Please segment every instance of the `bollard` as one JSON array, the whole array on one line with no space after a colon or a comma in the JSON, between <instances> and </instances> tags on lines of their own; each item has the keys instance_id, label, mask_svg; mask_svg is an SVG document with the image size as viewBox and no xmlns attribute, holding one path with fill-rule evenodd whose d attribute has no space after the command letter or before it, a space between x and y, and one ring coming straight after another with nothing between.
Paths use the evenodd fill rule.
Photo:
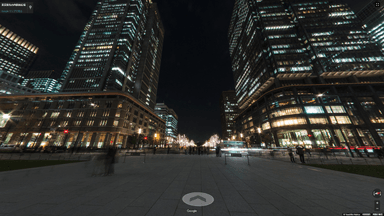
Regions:
<instances>
[{"instance_id":1,"label":"bollard","mask_svg":"<svg viewBox=\"0 0 384 216\"><path fill-rule=\"evenodd\" d=\"M338 165L339 163L337 157L335 157L335 158L337 162Z\"/></svg>"},{"instance_id":2,"label":"bollard","mask_svg":"<svg viewBox=\"0 0 384 216\"><path fill-rule=\"evenodd\" d=\"M225 165L227 165L226 158L226 152L225 155Z\"/></svg>"},{"instance_id":3,"label":"bollard","mask_svg":"<svg viewBox=\"0 0 384 216\"><path fill-rule=\"evenodd\" d=\"M369 165L366 159L366 158L363 159L366 161L367 165Z\"/></svg>"},{"instance_id":4,"label":"bollard","mask_svg":"<svg viewBox=\"0 0 384 216\"><path fill-rule=\"evenodd\" d=\"M352 165L354 165L352 159L350 158Z\"/></svg>"},{"instance_id":5,"label":"bollard","mask_svg":"<svg viewBox=\"0 0 384 216\"><path fill-rule=\"evenodd\" d=\"M250 165L249 160L248 154L247 153L248 165Z\"/></svg>"}]
</instances>

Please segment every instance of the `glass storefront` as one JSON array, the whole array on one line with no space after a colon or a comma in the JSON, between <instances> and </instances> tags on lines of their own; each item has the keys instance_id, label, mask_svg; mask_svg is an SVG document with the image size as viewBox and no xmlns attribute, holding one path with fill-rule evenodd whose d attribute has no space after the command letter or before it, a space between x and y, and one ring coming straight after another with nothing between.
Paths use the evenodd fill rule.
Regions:
<instances>
[{"instance_id":1,"label":"glass storefront","mask_svg":"<svg viewBox=\"0 0 384 216\"><path fill-rule=\"evenodd\" d=\"M334 142L332 141L332 137L330 131L327 129L313 129L312 131L315 141L316 144L318 148L324 148L328 146L335 146Z\"/></svg>"},{"instance_id":2,"label":"glass storefront","mask_svg":"<svg viewBox=\"0 0 384 216\"><path fill-rule=\"evenodd\" d=\"M312 144L308 136L308 134L306 130L285 130L283 131L278 131L277 134L278 139L281 147L295 147L299 145L300 145L312 148Z\"/></svg>"}]
</instances>

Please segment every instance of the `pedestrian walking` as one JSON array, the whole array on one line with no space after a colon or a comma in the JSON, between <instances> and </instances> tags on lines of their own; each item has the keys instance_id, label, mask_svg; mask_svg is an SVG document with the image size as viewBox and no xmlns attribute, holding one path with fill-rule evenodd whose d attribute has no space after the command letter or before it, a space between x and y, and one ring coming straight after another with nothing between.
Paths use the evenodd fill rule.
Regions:
<instances>
[{"instance_id":1,"label":"pedestrian walking","mask_svg":"<svg viewBox=\"0 0 384 216\"><path fill-rule=\"evenodd\" d=\"M192 149L190 145L189 148L189 155L191 155Z\"/></svg>"},{"instance_id":2,"label":"pedestrian walking","mask_svg":"<svg viewBox=\"0 0 384 216\"><path fill-rule=\"evenodd\" d=\"M216 150L216 157L219 157L219 147L217 145Z\"/></svg>"},{"instance_id":3,"label":"pedestrian walking","mask_svg":"<svg viewBox=\"0 0 384 216\"><path fill-rule=\"evenodd\" d=\"M198 147L198 155L200 155L201 149L202 148Z\"/></svg>"},{"instance_id":4,"label":"pedestrian walking","mask_svg":"<svg viewBox=\"0 0 384 216\"><path fill-rule=\"evenodd\" d=\"M305 152L310 156L311 156L311 150L309 148L305 148Z\"/></svg>"},{"instance_id":5,"label":"pedestrian walking","mask_svg":"<svg viewBox=\"0 0 384 216\"><path fill-rule=\"evenodd\" d=\"M358 146L355 147L355 152L356 156L361 157L363 157L362 153L359 151Z\"/></svg>"},{"instance_id":6,"label":"pedestrian walking","mask_svg":"<svg viewBox=\"0 0 384 216\"><path fill-rule=\"evenodd\" d=\"M287 149L288 154L290 157L290 161L293 163L295 163L295 160L292 149L289 147Z\"/></svg>"},{"instance_id":7,"label":"pedestrian walking","mask_svg":"<svg viewBox=\"0 0 384 216\"><path fill-rule=\"evenodd\" d=\"M222 155L221 147L219 145L219 157L223 156Z\"/></svg>"},{"instance_id":8,"label":"pedestrian walking","mask_svg":"<svg viewBox=\"0 0 384 216\"><path fill-rule=\"evenodd\" d=\"M114 167L113 165L115 161L115 157L116 151L114 148L109 147L108 149L107 147L107 152L105 162L105 168L104 175L102 176L112 175L114 172Z\"/></svg>"},{"instance_id":9,"label":"pedestrian walking","mask_svg":"<svg viewBox=\"0 0 384 216\"><path fill-rule=\"evenodd\" d=\"M298 146L296 152L299 156L300 158L301 163L305 163L304 155L304 151L302 147L300 146Z\"/></svg>"},{"instance_id":10,"label":"pedestrian walking","mask_svg":"<svg viewBox=\"0 0 384 216\"><path fill-rule=\"evenodd\" d=\"M326 148L322 148L321 150L328 160L327 149Z\"/></svg>"},{"instance_id":11,"label":"pedestrian walking","mask_svg":"<svg viewBox=\"0 0 384 216\"><path fill-rule=\"evenodd\" d=\"M154 154L155 156L156 151L156 147L154 147L153 155Z\"/></svg>"},{"instance_id":12,"label":"pedestrian walking","mask_svg":"<svg viewBox=\"0 0 384 216\"><path fill-rule=\"evenodd\" d=\"M369 155L369 151L368 153L367 148L364 148L364 153L368 156L366 157L371 157Z\"/></svg>"},{"instance_id":13,"label":"pedestrian walking","mask_svg":"<svg viewBox=\"0 0 384 216\"><path fill-rule=\"evenodd\" d=\"M168 144L167 153L168 155L170 151L170 148Z\"/></svg>"}]
</instances>

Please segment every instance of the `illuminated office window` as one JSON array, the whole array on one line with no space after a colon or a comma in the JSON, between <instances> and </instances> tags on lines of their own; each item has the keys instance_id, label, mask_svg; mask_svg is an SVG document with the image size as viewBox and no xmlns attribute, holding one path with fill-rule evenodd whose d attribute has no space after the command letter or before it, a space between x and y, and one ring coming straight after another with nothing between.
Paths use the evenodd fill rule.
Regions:
<instances>
[{"instance_id":1,"label":"illuminated office window","mask_svg":"<svg viewBox=\"0 0 384 216\"><path fill-rule=\"evenodd\" d=\"M325 113L324 112L324 111L322 107L320 106L305 106L304 108L306 113L309 114Z\"/></svg>"},{"instance_id":2,"label":"illuminated office window","mask_svg":"<svg viewBox=\"0 0 384 216\"><path fill-rule=\"evenodd\" d=\"M300 125L305 124L307 123L305 119L306 118L301 117L299 118L292 118L284 119L276 121L275 121L272 123L272 127L279 127L295 125Z\"/></svg>"}]
</instances>

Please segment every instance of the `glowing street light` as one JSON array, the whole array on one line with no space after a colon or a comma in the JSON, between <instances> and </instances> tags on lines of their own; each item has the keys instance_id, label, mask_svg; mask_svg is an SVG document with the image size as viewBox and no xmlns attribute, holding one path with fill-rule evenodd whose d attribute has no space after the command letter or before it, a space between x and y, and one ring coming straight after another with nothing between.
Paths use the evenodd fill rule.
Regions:
<instances>
[{"instance_id":1,"label":"glowing street light","mask_svg":"<svg viewBox=\"0 0 384 216\"><path fill-rule=\"evenodd\" d=\"M261 128L257 128L259 135L261 132Z\"/></svg>"},{"instance_id":2,"label":"glowing street light","mask_svg":"<svg viewBox=\"0 0 384 216\"><path fill-rule=\"evenodd\" d=\"M240 134L241 138L243 138L243 134L242 133Z\"/></svg>"},{"instance_id":3,"label":"glowing street light","mask_svg":"<svg viewBox=\"0 0 384 216\"><path fill-rule=\"evenodd\" d=\"M4 114L1 116L5 119L9 119L10 117L10 115L8 114Z\"/></svg>"},{"instance_id":4,"label":"glowing street light","mask_svg":"<svg viewBox=\"0 0 384 216\"><path fill-rule=\"evenodd\" d=\"M319 94L316 96L321 97L325 94Z\"/></svg>"},{"instance_id":5,"label":"glowing street light","mask_svg":"<svg viewBox=\"0 0 384 216\"><path fill-rule=\"evenodd\" d=\"M142 131L141 127L138 132L140 135Z\"/></svg>"}]
</instances>

